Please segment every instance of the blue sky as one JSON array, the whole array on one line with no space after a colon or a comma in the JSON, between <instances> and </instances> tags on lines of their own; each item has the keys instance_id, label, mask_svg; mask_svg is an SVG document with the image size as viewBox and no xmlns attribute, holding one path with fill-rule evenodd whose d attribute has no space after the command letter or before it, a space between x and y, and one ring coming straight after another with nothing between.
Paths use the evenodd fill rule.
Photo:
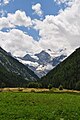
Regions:
<instances>
[{"instance_id":1,"label":"blue sky","mask_svg":"<svg viewBox=\"0 0 80 120\"><path fill-rule=\"evenodd\" d=\"M65 8L65 4L60 4L60 5L55 2L53 1L55 0L16 0L12 1L12 0L8 3L10 4L0 6L0 10L4 10L5 14L4 17L5 15L6 17L7 13L16 13L14 12L18 10L25 11L25 12L28 17L29 15L31 19L42 19L40 18L45 19L45 16L48 15L53 15L57 16L55 15L59 14L59 10L62 9L64 10ZM40 37L38 33L39 33L39 32L32 28L29 29L23 26L18 27L18 25L16 28L28 33L30 35L35 39L33 40L37 40L38 41ZM32 5L38 4L36 3L40 3L41 5L41 9L43 13L43 14L44 15L40 16L36 14L34 14L34 10L32 10ZM3 29L1 30L3 31L7 31L7 29L5 28Z\"/></svg>"},{"instance_id":2,"label":"blue sky","mask_svg":"<svg viewBox=\"0 0 80 120\"><path fill-rule=\"evenodd\" d=\"M0 0L0 46L5 49L5 50L10 52L14 55L18 56L22 56L26 54L26 50L29 53L37 53L41 51L42 50L50 49L53 51L55 51L61 49L65 49L66 47L67 53L68 55L78 47L80 46L80 1L78 0Z\"/></svg>"},{"instance_id":3,"label":"blue sky","mask_svg":"<svg viewBox=\"0 0 80 120\"><path fill-rule=\"evenodd\" d=\"M44 17L46 15L53 15L51 14L56 15L57 15L59 10L62 8L63 10L65 8L65 4L60 4L62 5L55 4L57 3L53 1L55 0L13 0L15 1L10 1L8 5L7 3L6 7L5 5L0 7L0 9L3 9L7 11L8 12L12 12L13 14L16 10L20 9L18 10L22 10L25 11L27 15L29 15L32 19L37 17L39 16L33 15L32 5L34 5L38 3L42 4L41 5L41 8L44 13Z\"/></svg>"}]
</instances>

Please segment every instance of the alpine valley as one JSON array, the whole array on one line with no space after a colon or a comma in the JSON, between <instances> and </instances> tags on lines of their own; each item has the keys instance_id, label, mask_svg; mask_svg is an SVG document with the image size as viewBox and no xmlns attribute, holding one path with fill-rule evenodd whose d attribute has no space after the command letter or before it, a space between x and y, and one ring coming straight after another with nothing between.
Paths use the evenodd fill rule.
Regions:
<instances>
[{"instance_id":1,"label":"alpine valley","mask_svg":"<svg viewBox=\"0 0 80 120\"><path fill-rule=\"evenodd\" d=\"M39 53L33 55L28 53L23 57L15 57L15 58L9 53L4 50L0 47L0 87L26 87L27 84L31 82L37 82L41 84L43 88L47 88L49 84L50 84L55 87L59 87L61 84L64 88L71 89L75 89L80 90L80 48L76 49L70 56L67 56L66 49L64 50L62 49L55 52L54 50L54 52L49 49L44 51L44 50ZM40 76L41 78L41 79L39 78Z\"/></svg>"}]
</instances>

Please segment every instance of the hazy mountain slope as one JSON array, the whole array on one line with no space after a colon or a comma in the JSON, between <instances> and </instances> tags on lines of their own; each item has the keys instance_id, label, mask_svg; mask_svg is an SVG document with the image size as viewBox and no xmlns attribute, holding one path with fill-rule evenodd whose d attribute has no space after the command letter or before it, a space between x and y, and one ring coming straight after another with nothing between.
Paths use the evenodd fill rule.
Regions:
<instances>
[{"instance_id":1,"label":"hazy mountain slope","mask_svg":"<svg viewBox=\"0 0 80 120\"><path fill-rule=\"evenodd\" d=\"M0 82L6 83L7 86L7 84L13 86L18 86L18 85L27 83L29 81L35 81L39 78L33 73L35 72L32 72L29 68L22 64L17 60L15 59L11 56L9 55L11 54L9 54L0 47Z\"/></svg>"},{"instance_id":2,"label":"hazy mountain slope","mask_svg":"<svg viewBox=\"0 0 80 120\"><path fill-rule=\"evenodd\" d=\"M65 60L61 63L55 68L49 72L46 76L43 77L41 81L44 87L48 87L46 86L50 83L53 84L54 87L59 87L60 84L64 86L64 88L72 89L76 89L76 84L77 86L80 80L80 48L77 48L79 49L75 49L77 50L73 52L75 53L73 53Z\"/></svg>"}]
</instances>

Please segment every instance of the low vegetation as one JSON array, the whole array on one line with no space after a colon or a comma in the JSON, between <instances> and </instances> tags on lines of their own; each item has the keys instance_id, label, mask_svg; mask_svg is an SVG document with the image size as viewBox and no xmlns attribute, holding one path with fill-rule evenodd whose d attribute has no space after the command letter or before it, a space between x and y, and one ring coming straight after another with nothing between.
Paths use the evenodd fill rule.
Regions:
<instances>
[{"instance_id":1,"label":"low vegetation","mask_svg":"<svg viewBox=\"0 0 80 120\"><path fill-rule=\"evenodd\" d=\"M48 87L49 90L52 89L53 85L52 87L52 84L49 84Z\"/></svg>"},{"instance_id":2,"label":"low vegetation","mask_svg":"<svg viewBox=\"0 0 80 120\"><path fill-rule=\"evenodd\" d=\"M63 86L61 84L59 87L59 90L63 90Z\"/></svg>"},{"instance_id":3,"label":"low vegetation","mask_svg":"<svg viewBox=\"0 0 80 120\"><path fill-rule=\"evenodd\" d=\"M80 95L76 94L69 94L65 93L63 94L58 93L60 94L50 93L35 93L33 92L29 93L15 92L17 93L7 92L0 92L0 120L79 120L80 118Z\"/></svg>"}]
</instances>

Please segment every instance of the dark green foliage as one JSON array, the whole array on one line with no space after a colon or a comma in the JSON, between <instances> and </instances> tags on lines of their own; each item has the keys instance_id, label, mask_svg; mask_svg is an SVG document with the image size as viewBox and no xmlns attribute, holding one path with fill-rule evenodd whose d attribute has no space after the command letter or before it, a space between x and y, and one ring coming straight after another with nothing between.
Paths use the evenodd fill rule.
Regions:
<instances>
[{"instance_id":1,"label":"dark green foliage","mask_svg":"<svg viewBox=\"0 0 80 120\"><path fill-rule=\"evenodd\" d=\"M49 84L48 87L48 89L52 89L53 85L52 87L52 84Z\"/></svg>"},{"instance_id":2,"label":"dark green foliage","mask_svg":"<svg viewBox=\"0 0 80 120\"><path fill-rule=\"evenodd\" d=\"M39 78L33 73L35 72L33 72L29 69L27 69L29 68L19 62L11 56L1 48L0 49L0 87L25 87L26 84L31 81L35 81Z\"/></svg>"},{"instance_id":3,"label":"dark green foliage","mask_svg":"<svg viewBox=\"0 0 80 120\"><path fill-rule=\"evenodd\" d=\"M61 84L59 87L59 90L63 90L63 86Z\"/></svg>"},{"instance_id":4,"label":"dark green foliage","mask_svg":"<svg viewBox=\"0 0 80 120\"><path fill-rule=\"evenodd\" d=\"M80 90L80 82L79 80L76 84L76 85L75 89L78 90Z\"/></svg>"},{"instance_id":5,"label":"dark green foliage","mask_svg":"<svg viewBox=\"0 0 80 120\"><path fill-rule=\"evenodd\" d=\"M76 88L76 84L79 80L80 82L80 48L77 48L79 49L75 49L77 50L73 53L65 60L61 63L55 68L52 70L45 76L41 79L41 84L42 82L43 87L47 87L49 85L47 84L52 84L53 86L58 88L60 84L65 88L68 89L74 89Z\"/></svg>"},{"instance_id":6,"label":"dark green foliage","mask_svg":"<svg viewBox=\"0 0 80 120\"><path fill-rule=\"evenodd\" d=\"M32 82L28 83L27 87L30 88L41 88L42 86L40 83L36 82Z\"/></svg>"},{"instance_id":7,"label":"dark green foliage","mask_svg":"<svg viewBox=\"0 0 80 120\"><path fill-rule=\"evenodd\" d=\"M1 70L0 68L0 87L4 88L5 87L17 87L26 86L24 85L28 83L28 81L27 81L21 76L11 72L8 72L3 66ZM1 64L0 67L1 69Z\"/></svg>"}]
</instances>

